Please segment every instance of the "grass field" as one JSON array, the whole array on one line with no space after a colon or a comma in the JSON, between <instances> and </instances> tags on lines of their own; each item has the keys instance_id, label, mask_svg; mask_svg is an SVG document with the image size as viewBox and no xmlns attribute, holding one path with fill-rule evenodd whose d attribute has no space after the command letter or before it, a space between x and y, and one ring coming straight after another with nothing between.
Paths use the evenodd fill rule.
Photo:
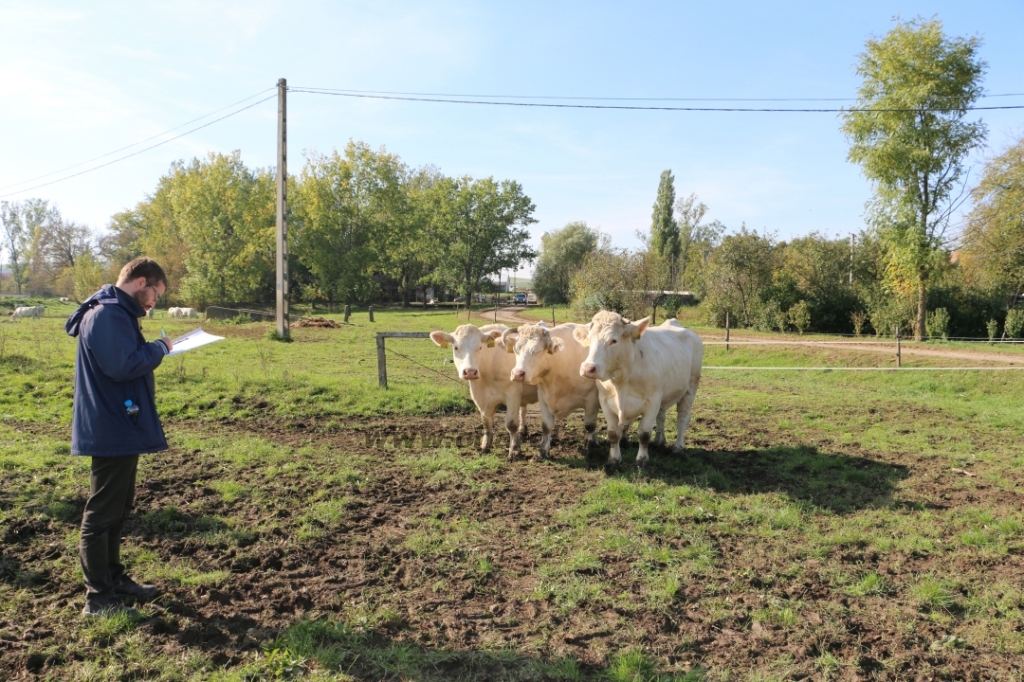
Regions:
<instances>
[{"instance_id":1,"label":"grass field","mask_svg":"<svg viewBox=\"0 0 1024 682\"><path fill-rule=\"evenodd\" d=\"M84 593L76 553L78 526L88 487L88 460L69 456L74 341L63 333L63 319L74 307L47 301L47 318L0 323L0 679L323 680L605 680L611 681L853 679L1024 680L1024 413L1022 372L880 372L706 371L684 457L652 449L652 467L643 475L631 467L636 447L626 449L621 470L604 471L605 451L587 453L580 415L570 418L548 461L505 461L503 432L491 454L476 451L480 426L465 385L454 380L449 354L425 340L388 340L389 390L378 389L374 331L453 329L453 313L378 311L372 325L361 311L339 329L293 329L293 343L269 340L270 325L207 322L203 327L226 340L166 361L156 372L158 402L172 450L142 459L136 512L127 526L124 550L134 576L160 585L165 595L141 609L144 619L81 620ZM893 360L864 350L794 346L707 346L705 365L874 367ZM182 334L196 322L160 319L143 322L147 337ZM949 366L943 358L905 356L904 366ZM533 414L524 456L536 453L539 415ZM986 346L985 352L1021 356L1020 350ZM992 363L960 359L957 366Z\"/></svg>"}]
</instances>

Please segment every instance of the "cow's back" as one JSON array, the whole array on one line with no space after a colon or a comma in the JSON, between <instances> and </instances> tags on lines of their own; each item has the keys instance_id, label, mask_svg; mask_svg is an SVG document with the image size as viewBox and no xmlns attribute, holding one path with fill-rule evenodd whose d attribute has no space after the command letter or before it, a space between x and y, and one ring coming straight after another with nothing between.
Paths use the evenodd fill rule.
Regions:
<instances>
[{"instance_id":1,"label":"cow's back","mask_svg":"<svg viewBox=\"0 0 1024 682\"><path fill-rule=\"evenodd\" d=\"M642 395L657 392L663 394L662 403L667 404L677 401L689 390L696 390L700 378L703 356L703 343L693 331L682 327L675 319L666 321L660 327L648 328L637 342L637 353L627 389L630 393Z\"/></svg>"}]
</instances>

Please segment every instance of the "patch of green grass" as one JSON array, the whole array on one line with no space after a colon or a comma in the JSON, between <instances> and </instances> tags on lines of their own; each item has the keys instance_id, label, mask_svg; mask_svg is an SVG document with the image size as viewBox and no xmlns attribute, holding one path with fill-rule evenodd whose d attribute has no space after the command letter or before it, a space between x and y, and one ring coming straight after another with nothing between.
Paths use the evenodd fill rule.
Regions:
<instances>
[{"instance_id":1,"label":"patch of green grass","mask_svg":"<svg viewBox=\"0 0 1024 682\"><path fill-rule=\"evenodd\" d=\"M925 576L912 586L911 591L913 597L921 608L933 611L942 610L948 610L956 604L956 600L952 584L947 580L938 579L933 576Z\"/></svg>"}]
</instances>

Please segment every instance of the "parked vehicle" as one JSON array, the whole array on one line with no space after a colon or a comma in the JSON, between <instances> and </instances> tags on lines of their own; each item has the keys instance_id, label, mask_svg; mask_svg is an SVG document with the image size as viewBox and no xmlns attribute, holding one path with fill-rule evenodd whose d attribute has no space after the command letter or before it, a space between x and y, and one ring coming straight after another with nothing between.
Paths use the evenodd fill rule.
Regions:
<instances>
[{"instance_id":1,"label":"parked vehicle","mask_svg":"<svg viewBox=\"0 0 1024 682\"><path fill-rule=\"evenodd\" d=\"M538 300L536 296L533 292L527 292L526 299L526 305L538 305Z\"/></svg>"},{"instance_id":2,"label":"parked vehicle","mask_svg":"<svg viewBox=\"0 0 1024 682\"><path fill-rule=\"evenodd\" d=\"M527 305L527 294L522 292L515 294L512 301L513 305Z\"/></svg>"}]
</instances>

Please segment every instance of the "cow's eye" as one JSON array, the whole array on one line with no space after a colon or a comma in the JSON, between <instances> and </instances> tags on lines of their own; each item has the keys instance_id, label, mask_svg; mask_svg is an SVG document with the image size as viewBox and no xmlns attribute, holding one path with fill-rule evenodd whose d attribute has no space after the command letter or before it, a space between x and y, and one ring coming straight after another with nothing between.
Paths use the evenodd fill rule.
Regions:
<instances>
[{"instance_id":1,"label":"cow's eye","mask_svg":"<svg viewBox=\"0 0 1024 682\"><path fill-rule=\"evenodd\" d=\"M613 345L617 343L617 339L612 339L609 341L609 345Z\"/></svg>"},{"instance_id":2,"label":"cow's eye","mask_svg":"<svg viewBox=\"0 0 1024 682\"><path fill-rule=\"evenodd\" d=\"M456 352L460 351L460 347L456 345L455 347L454 345L454 349Z\"/></svg>"}]
</instances>

